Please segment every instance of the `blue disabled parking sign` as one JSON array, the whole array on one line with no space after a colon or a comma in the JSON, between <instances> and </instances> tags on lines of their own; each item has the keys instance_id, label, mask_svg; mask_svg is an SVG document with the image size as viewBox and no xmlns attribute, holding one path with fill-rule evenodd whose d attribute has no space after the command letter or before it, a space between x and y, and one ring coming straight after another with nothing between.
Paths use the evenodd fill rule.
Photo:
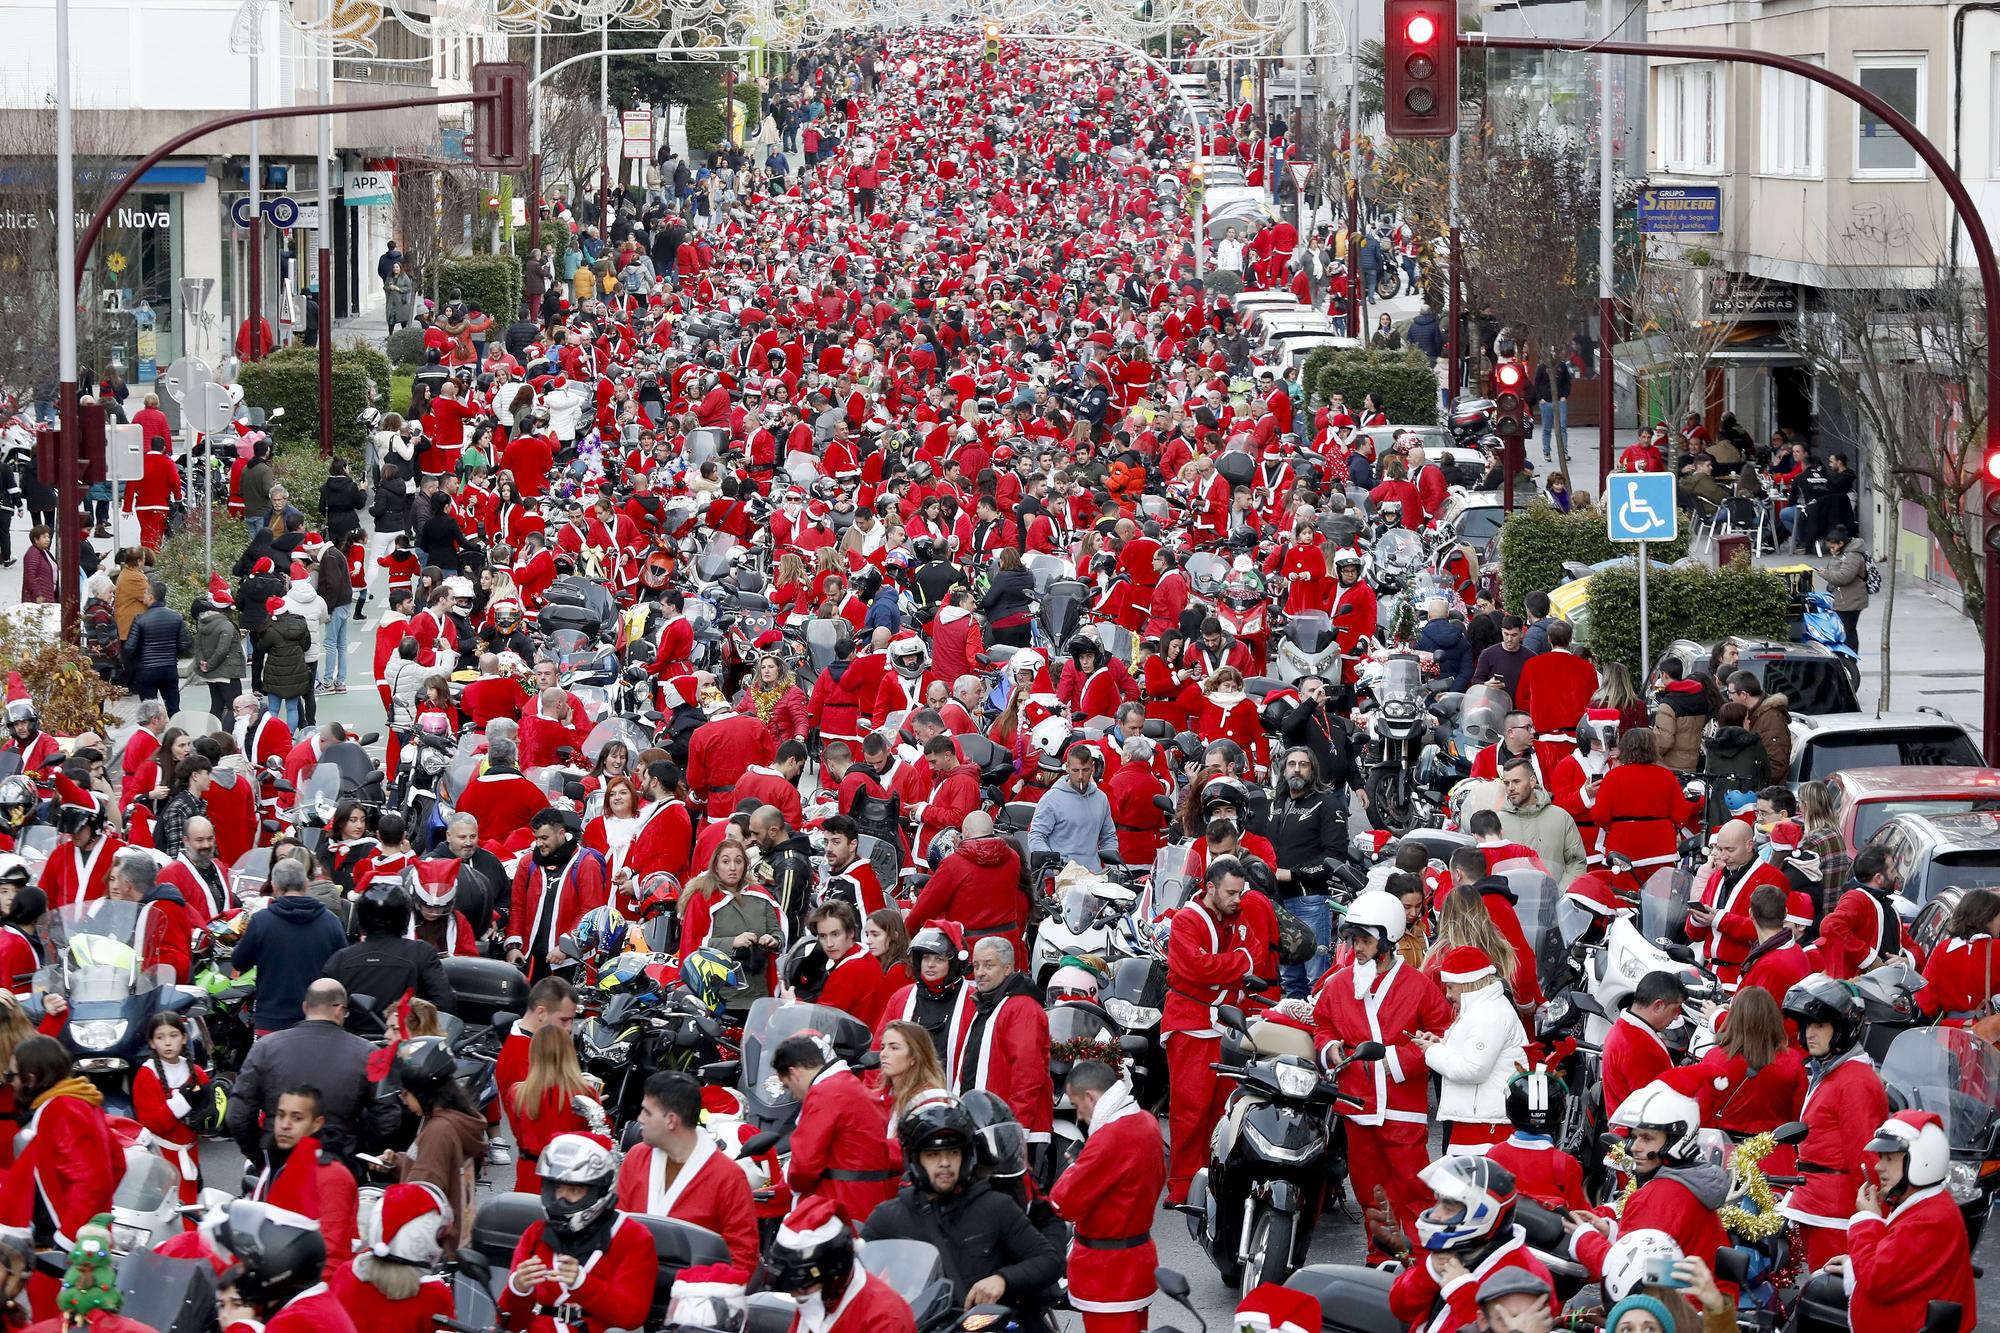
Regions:
<instances>
[{"instance_id":1,"label":"blue disabled parking sign","mask_svg":"<svg viewBox=\"0 0 2000 1333\"><path fill-rule=\"evenodd\" d=\"M1615 542L1651 542L1673 540L1678 532L1675 479L1669 473L1613 473L1609 475L1605 504L1609 539Z\"/></svg>"}]
</instances>

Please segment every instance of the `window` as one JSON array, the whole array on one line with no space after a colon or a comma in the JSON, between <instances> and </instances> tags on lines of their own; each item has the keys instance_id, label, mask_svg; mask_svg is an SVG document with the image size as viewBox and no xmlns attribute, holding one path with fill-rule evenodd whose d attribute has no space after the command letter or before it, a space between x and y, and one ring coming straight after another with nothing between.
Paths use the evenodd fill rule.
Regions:
<instances>
[{"instance_id":1,"label":"window","mask_svg":"<svg viewBox=\"0 0 2000 1333\"><path fill-rule=\"evenodd\" d=\"M1722 135L1723 92L1719 67L1710 63L1694 63L1660 67L1661 140L1660 153L1668 171L1718 173L1723 170Z\"/></svg>"},{"instance_id":2,"label":"window","mask_svg":"<svg viewBox=\"0 0 2000 1333\"><path fill-rule=\"evenodd\" d=\"M1921 56L1865 56L1856 58L1856 81L1911 121L1919 131L1925 129L1923 113L1925 66ZM1854 173L1861 176L1913 176L1919 174L1921 164L1914 149L1888 124L1865 107L1857 107Z\"/></svg>"},{"instance_id":3,"label":"window","mask_svg":"<svg viewBox=\"0 0 2000 1333\"><path fill-rule=\"evenodd\" d=\"M1824 174L1824 87L1800 76L1765 67L1760 73L1762 81L1762 105L1760 171L1765 174L1818 178ZM1815 65L1823 63L1819 56L1803 57Z\"/></svg>"}]
</instances>

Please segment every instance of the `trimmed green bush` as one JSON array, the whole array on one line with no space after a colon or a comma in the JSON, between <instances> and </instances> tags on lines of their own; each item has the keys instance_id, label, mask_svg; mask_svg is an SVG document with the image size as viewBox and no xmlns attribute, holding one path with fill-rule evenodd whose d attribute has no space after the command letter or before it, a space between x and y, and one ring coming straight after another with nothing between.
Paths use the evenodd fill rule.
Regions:
<instances>
[{"instance_id":1,"label":"trimmed green bush","mask_svg":"<svg viewBox=\"0 0 2000 1333\"><path fill-rule=\"evenodd\" d=\"M447 304L456 293L469 304L476 304L501 327L512 320L521 303L522 282L521 263L516 256L502 254L451 257L443 260L437 286Z\"/></svg>"},{"instance_id":2,"label":"trimmed green bush","mask_svg":"<svg viewBox=\"0 0 2000 1333\"><path fill-rule=\"evenodd\" d=\"M1590 564L1635 553L1630 543L1613 544L1608 537L1604 512L1593 507L1564 513L1538 499L1506 520L1501 532L1499 549L1502 580L1502 602L1507 610L1523 614L1525 596L1532 590L1548 591L1570 581L1565 562ZM1674 541L1648 545L1650 558L1669 563L1687 555L1688 538L1683 524L1683 534ZM1592 642L1596 642L1596 584L1592 584Z\"/></svg>"},{"instance_id":3,"label":"trimmed green bush","mask_svg":"<svg viewBox=\"0 0 2000 1333\"><path fill-rule=\"evenodd\" d=\"M699 101L686 107L686 138L691 153L703 153L723 146L723 117L720 97L715 102ZM759 94L755 86L740 77L732 98L736 102L735 123L739 138L746 140L754 135L761 115Z\"/></svg>"},{"instance_id":4,"label":"trimmed green bush","mask_svg":"<svg viewBox=\"0 0 2000 1333\"><path fill-rule=\"evenodd\" d=\"M240 378L247 403L268 410L283 406L286 415L275 424L274 441L279 446L318 444L318 362L316 349L293 347L241 367ZM336 349L333 355L333 437L336 444L359 449L363 429L355 419L368 404L367 386L371 376L380 373L379 387L391 383L387 358L375 350Z\"/></svg>"},{"instance_id":5,"label":"trimmed green bush","mask_svg":"<svg viewBox=\"0 0 2000 1333\"><path fill-rule=\"evenodd\" d=\"M1696 565L1650 570L1648 584L1650 651L1656 660L1664 646L1676 639L1715 640L1731 634L1785 639L1788 634L1787 604L1790 592L1783 577L1752 567L1747 559L1721 569ZM1598 574L1590 584L1589 608L1590 648L1597 663L1620 661L1630 667L1636 680L1643 680L1650 665L1640 660L1638 576L1635 566L1618 566Z\"/></svg>"},{"instance_id":6,"label":"trimmed green bush","mask_svg":"<svg viewBox=\"0 0 2000 1333\"><path fill-rule=\"evenodd\" d=\"M1242 289L1242 278L1240 274L1232 270L1218 268L1210 271L1203 277L1202 285L1211 294L1226 297L1235 297Z\"/></svg>"},{"instance_id":7,"label":"trimmed green bush","mask_svg":"<svg viewBox=\"0 0 2000 1333\"><path fill-rule=\"evenodd\" d=\"M232 572L248 542L249 533L245 523L229 517L226 510L217 509L213 540L214 562L212 566L204 562L204 545L200 511L198 506L189 513L189 521L177 532L163 541L157 553L155 575L168 585L170 606L185 613L196 596L206 596L210 571L221 573L234 591L237 581Z\"/></svg>"},{"instance_id":8,"label":"trimmed green bush","mask_svg":"<svg viewBox=\"0 0 2000 1333\"><path fill-rule=\"evenodd\" d=\"M396 366L421 366L425 359L424 330L415 326L407 326L398 329L387 338L388 359Z\"/></svg>"},{"instance_id":9,"label":"trimmed green bush","mask_svg":"<svg viewBox=\"0 0 2000 1333\"><path fill-rule=\"evenodd\" d=\"M1377 394L1390 421L1398 425L1437 425L1437 383L1434 372L1421 354L1412 349L1382 351L1359 348L1324 348L1309 355L1307 386L1316 402L1329 401L1334 392L1343 392L1348 403L1358 407L1368 391ZM1317 378L1312 378L1311 368L1315 359L1320 362Z\"/></svg>"}]
</instances>

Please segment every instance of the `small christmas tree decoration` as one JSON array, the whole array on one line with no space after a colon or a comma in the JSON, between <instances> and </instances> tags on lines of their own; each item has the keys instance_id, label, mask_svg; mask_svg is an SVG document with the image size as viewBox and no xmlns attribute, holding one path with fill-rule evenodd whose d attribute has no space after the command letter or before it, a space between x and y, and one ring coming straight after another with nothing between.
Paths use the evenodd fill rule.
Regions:
<instances>
[{"instance_id":1,"label":"small christmas tree decoration","mask_svg":"<svg viewBox=\"0 0 2000 1333\"><path fill-rule=\"evenodd\" d=\"M121 1308L121 1295L116 1284L110 1215L100 1214L80 1229L57 1300L65 1325L77 1328L86 1326L94 1312L116 1313Z\"/></svg>"}]
</instances>

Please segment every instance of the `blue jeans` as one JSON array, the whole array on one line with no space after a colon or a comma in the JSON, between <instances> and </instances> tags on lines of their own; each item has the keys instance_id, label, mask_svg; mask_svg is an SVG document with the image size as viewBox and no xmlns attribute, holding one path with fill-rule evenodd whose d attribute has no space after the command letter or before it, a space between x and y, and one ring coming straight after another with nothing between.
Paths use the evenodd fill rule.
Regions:
<instances>
[{"instance_id":1,"label":"blue jeans","mask_svg":"<svg viewBox=\"0 0 2000 1333\"><path fill-rule=\"evenodd\" d=\"M274 695L266 695L266 710L271 716L283 719L289 727L295 729L299 726L301 714L299 699L281 699Z\"/></svg>"},{"instance_id":2,"label":"blue jeans","mask_svg":"<svg viewBox=\"0 0 2000 1333\"><path fill-rule=\"evenodd\" d=\"M1304 998L1310 993L1310 989L1329 968L1333 949L1331 899L1326 895L1305 894L1284 901L1283 905L1311 929L1319 946L1313 958L1303 964L1282 964L1280 971L1281 990L1286 998Z\"/></svg>"},{"instance_id":3,"label":"blue jeans","mask_svg":"<svg viewBox=\"0 0 2000 1333\"><path fill-rule=\"evenodd\" d=\"M324 633L321 680L324 685L346 684L348 630L351 622L352 604L345 604L331 609Z\"/></svg>"},{"instance_id":4,"label":"blue jeans","mask_svg":"<svg viewBox=\"0 0 2000 1333\"><path fill-rule=\"evenodd\" d=\"M1539 405L1541 428L1541 445L1545 458L1549 456L1552 436L1566 449L1567 443L1567 404L1565 400L1544 400Z\"/></svg>"}]
</instances>

